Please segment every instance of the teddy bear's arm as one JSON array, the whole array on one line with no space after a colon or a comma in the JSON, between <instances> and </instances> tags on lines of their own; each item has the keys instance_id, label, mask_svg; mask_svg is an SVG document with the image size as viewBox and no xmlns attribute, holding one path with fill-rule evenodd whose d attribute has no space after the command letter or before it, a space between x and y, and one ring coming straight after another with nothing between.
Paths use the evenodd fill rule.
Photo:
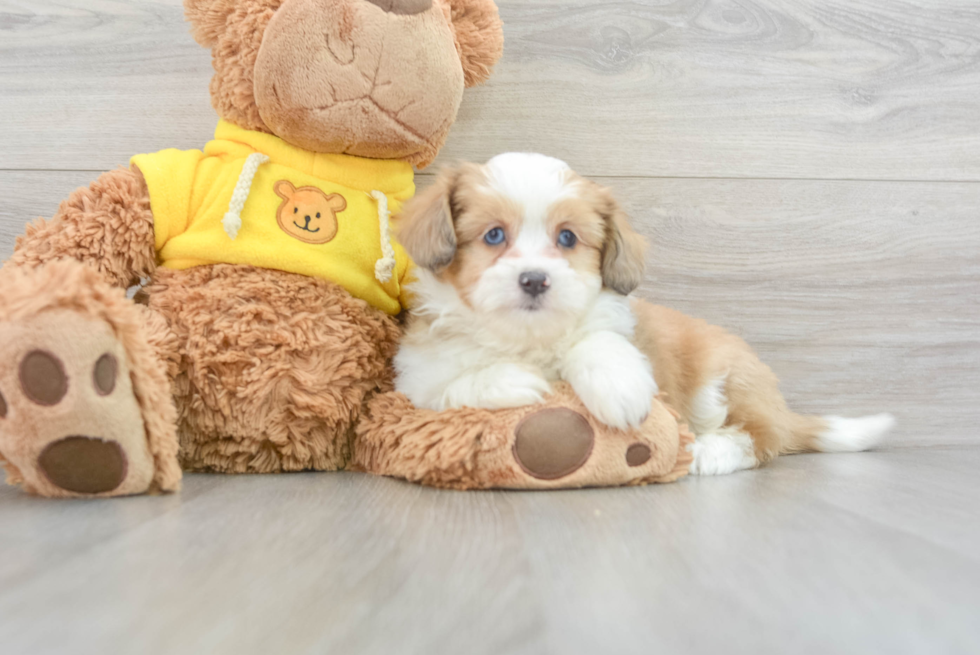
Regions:
<instances>
[{"instance_id":1,"label":"teddy bear's arm","mask_svg":"<svg viewBox=\"0 0 980 655\"><path fill-rule=\"evenodd\" d=\"M26 227L25 235L18 237L11 263L32 268L49 261L70 258L86 263L96 269L112 283L122 287L132 286L144 277L149 277L156 267L153 218L148 188L141 173L136 169L121 168L103 174L89 186L77 189L63 202L52 220L39 219Z\"/></svg>"}]
</instances>

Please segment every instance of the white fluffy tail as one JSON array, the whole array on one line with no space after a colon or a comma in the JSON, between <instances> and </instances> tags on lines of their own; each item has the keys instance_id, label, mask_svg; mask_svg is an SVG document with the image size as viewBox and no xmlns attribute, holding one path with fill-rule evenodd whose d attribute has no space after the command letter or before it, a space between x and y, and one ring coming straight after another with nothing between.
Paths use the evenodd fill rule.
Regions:
<instances>
[{"instance_id":1,"label":"white fluffy tail","mask_svg":"<svg viewBox=\"0 0 980 655\"><path fill-rule=\"evenodd\" d=\"M895 419L891 414L883 413L859 418L846 418L834 416L822 417L827 427L818 433L812 443L813 448L820 452L854 452L867 450L877 445L895 424Z\"/></svg>"}]
</instances>

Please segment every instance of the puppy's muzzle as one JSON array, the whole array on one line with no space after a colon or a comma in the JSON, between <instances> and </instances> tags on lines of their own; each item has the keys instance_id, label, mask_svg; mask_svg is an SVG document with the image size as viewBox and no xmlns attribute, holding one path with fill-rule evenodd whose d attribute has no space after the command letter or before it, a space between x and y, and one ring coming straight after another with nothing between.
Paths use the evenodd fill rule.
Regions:
<instances>
[{"instance_id":1,"label":"puppy's muzzle","mask_svg":"<svg viewBox=\"0 0 980 655\"><path fill-rule=\"evenodd\" d=\"M519 277L519 284L523 292L533 297L537 297L547 291L550 286L550 280L548 275L541 271L528 271L523 273Z\"/></svg>"}]
</instances>

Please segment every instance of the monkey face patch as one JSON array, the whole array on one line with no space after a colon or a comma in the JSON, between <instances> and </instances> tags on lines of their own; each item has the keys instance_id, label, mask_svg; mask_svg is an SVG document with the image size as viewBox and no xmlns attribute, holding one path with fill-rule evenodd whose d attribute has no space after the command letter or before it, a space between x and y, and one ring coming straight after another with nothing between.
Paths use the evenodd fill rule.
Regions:
<instances>
[{"instance_id":1,"label":"monkey face patch","mask_svg":"<svg viewBox=\"0 0 980 655\"><path fill-rule=\"evenodd\" d=\"M345 210L348 204L343 196L335 193L328 195L316 187L296 187L288 181L280 180L274 184L274 192L284 200L277 210L277 221L281 229L289 235L303 242L313 244L323 244L329 242L336 236L338 229L337 214Z\"/></svg>"}]
</instances>

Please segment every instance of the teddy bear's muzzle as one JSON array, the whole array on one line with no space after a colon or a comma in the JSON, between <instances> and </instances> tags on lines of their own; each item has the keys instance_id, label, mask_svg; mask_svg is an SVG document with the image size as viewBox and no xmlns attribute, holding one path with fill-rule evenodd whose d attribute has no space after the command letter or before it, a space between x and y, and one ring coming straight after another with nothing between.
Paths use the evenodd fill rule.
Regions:
<instances>
[{"instance_id":1,"label":"teddy bear's muzzle","mask_svg":"<svg viewBox=\"0 0 980 655\"><path fill-rule=\"evenodd\" d=\"M402 15L411 15L424 12L432 6L432 0L367 0L367 1L380 7L390 13Z\"/></svg>"},{"instance_id":2,"label":"teddy bear's muzzle","mask_svg":"<svg viewBox=\"0 0 980 655\"><path fill-rule=\"evenodd\" d=\"M254 68L255 103L264 124L275 134L291 144L313 152L347 154L363 157L405 160L422 166L434 157L457 113L464 87L464 76L452 29L441 8L430 0L286 0L267 25Z\"/></svg>"}]
</instances>

